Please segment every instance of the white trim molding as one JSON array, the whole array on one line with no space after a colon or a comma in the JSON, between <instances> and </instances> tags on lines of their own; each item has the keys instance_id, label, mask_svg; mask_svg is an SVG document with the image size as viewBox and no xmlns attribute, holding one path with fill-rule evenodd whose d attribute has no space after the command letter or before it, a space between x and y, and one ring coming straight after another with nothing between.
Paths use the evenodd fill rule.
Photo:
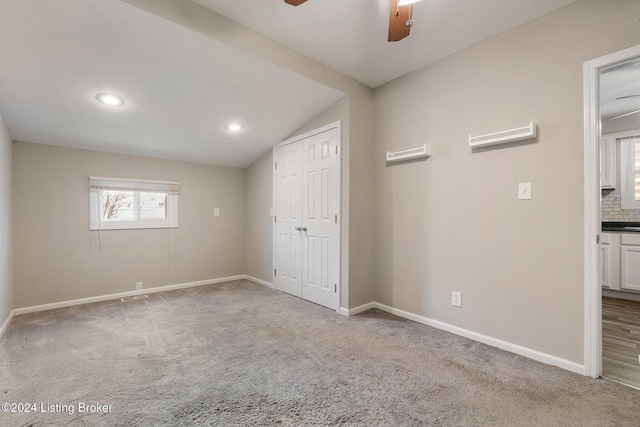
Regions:
<instances>
[{"instance_id":1,"label":"white trim molding","mask_svg":"<svg viewBox=\"0 0 640 427\"><path fill-rule=\"evenodd\" d=\"M582 375L586 375L585 366L577 363L522 346L485 335L436 320L415 314L389 306L376 302L371 302L349 310L341 309L341 314L355 315L374 308L426 325L495 347L513 353L535 360L539 362L554 366Z\"/></svg>"},{"instance_id":2,"label":"white trim molding","mask_svg":"<svg viewBox=\"0 0 640 427\"><path fill-rule=\"evenodd\" d=\"M7 318L0 328L0 340L4 335L5 333L12 321L16 313L15 310L12 310Z\"/></svg>"},{"instance_id":3,"label":"white trim molding","mask_svg":"<svg viewBox=\"0 0 640 427\"><path fill-rule=\"evenodd\" d=\"M260 285L267 287L271 289L275 289L275 286L271 283L254 277L249 275L244 275L245 279Z\"/></svg>"},{"instance_id":4,"label":"white trim molding","mask_svg":"<svg viewBox=\"0 0 640 427\"><path fill-rule=\"evenodd\" d=\"M347 316L353 316L374 308L380 308L380 304L376 302L371 302L349 309L340 307L340 314Z\"/></svg>"},{"instance_id":5,"label":"white trim molding","mask_svg":"<svg viewBox=\"0 0 640 427\"><path fill-rule=\"evenodd\" d=\"M584 366L585 374L595 378L600 376L602 372L602 344L601 325L602 321L601 290L599 279L599 244L597 239L601 228L600 219L601 192L599 178L599 142L601 131L599 105L599 75L601 69L640 56L640 44L633 47L585 62L583 68L584 130L584 271Z\"/></svg>"},{"instance_id":6,"label":"white trim molding","mask_svg":"<svg viewBox=\"0 0 640 427\"><path fill-rule=\"evenodd\" d=\"M228 277L171 285L157 287L99 296L84 298L34 306L15 309L15 314L18 315L43 311L73 306L111 300L127 297L168 291L188 288L232 281L246 279L247 275L237 275Z\"/></svg>"}]
</instances>

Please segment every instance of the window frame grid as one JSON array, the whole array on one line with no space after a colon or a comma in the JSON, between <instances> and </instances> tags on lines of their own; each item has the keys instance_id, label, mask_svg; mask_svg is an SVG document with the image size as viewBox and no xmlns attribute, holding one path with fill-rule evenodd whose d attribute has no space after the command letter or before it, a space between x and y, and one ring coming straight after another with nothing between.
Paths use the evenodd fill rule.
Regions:
<instances>
[{"instance_id":1,"label":"window frame grid","mask_svg":"<svg viewBox=\"0 0 640 427\"><path fill-rule=\"evenodd\" d=\"M178 228L178 217L179 183L173 182L138 180L110 178L98 178L90 177L90 210L90 230L113 230L146 229ZM134 219L107 219L103 218L104 209L103 194L105 190L115 191L134 192ZM165 218L140 218L140 192L147 193L166 193Z\"/></svg>"}]
</instances>

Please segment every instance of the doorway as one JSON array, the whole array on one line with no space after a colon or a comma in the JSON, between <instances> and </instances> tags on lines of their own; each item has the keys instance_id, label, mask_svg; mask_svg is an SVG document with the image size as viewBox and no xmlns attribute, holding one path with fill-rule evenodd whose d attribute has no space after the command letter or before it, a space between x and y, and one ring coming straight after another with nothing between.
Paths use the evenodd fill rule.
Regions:
<instances>
[{"instance_id":1,"label":"doorway","mask_svg":"<svg viewBox=\"0 0 640 427\"><path fill-rule=\"evenodd\" d=\"M585 349L584 358L585 374L594 377L603 376L603 287L606 293L610 291L609 285L617 286L615 281L631 273L619 269L623 263L610 261L624 253L621 248L612 246L624 241L628 244L636 244L631 241L637 239L640 250L640 234L635 235L629 230L622 230L620 234L609 233L607 228L603 233L603 219L607 219L602 210L603 186L615 187L618 183L611 185L611 174L607 165L616 165L620 156L620 146L615 136L605 132L612 127L611 122L640 113L632 109L623 113L612 114L609 110L612 105L605 105L601 103L603 84L603 73L608 73L640 63L640 45L587 62L584 65L585 151L584 161L585 237L584 266L585 270ZM640 98L620 94L618 101ZM608 317L612 307L608 299L605 303ZM616 140L613 146L610 145L612 138ZM609 347L611 336L606 338ZM640 252L628 251L626 255ZM624 223L626 218L622 217L620 222ZM640 367L640 358L636 361ZM612 327L610 322L606 328Z\"/></svg>"},{"instance_id":2,"label":"doorway","mask_svg":"<svg viewBox=\"0 0 640 427\"><path fill-rule=\"evenodd\" d=\"M339 122L279 143L274 150L274 286L278 289L304 299L335 310L339 308L340 248L340 145L341 140Z\"/></svg>"}]
</instances>

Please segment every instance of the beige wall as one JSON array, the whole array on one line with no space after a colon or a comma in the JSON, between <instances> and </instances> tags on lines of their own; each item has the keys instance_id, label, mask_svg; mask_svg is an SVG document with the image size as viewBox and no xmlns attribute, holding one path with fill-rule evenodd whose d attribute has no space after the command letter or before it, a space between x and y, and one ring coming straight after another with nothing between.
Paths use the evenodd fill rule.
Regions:
<instances>
[{"instance_id":1,"label":"beige wall","mask_svg":"<svg viewBox=\"0 0 640 427\"><path fill-rule=\"evenodd\" d=\"M12 276L12 163L12 140L1 112L0 115L0 327L6 322L14 307L14 302Z\"/></svg>"},{"instance_id":2,"label":"beige wall","mask_svg":"<svg viewBox=\"0 0 640 427\"><path fill-rule=\"evenodd\" d=\"M376 299L385 304L579 363L583 361L583 129L582 62L640 43L640 3L636 0L580 1L375 89L376 178L377 206ZM514 143L474 152L467 146L469 134L482 134L526 125L533 120L539 125L538 143ZM433 144L433 156L425 161L387 166L383 161L385 151L415 147L425 143ZM517 201L517 182L532 182L532 201ZM451 307L452 290L462 291L462 308Z\"/></svg>"},{"instance_id":3,"label":"beige wall","mask_svg":"<svg viewBox=\"0 0 640 427\"><path fill-rule=\"evenodd\" d=\"M344 270L348 277L348 301L343 298L342 303L352 307L371 301L374 295L372 266L374 253L374 220L372 215L374 204L373 173L373 90L352 79L240 25L195 3L181 0L122 0L130 4L189 28L211 38L324 84L348 94L349 110L349 120L342 123L349 128L349 139L343 142L343 195L348 201L341 206L348 218L343 218L343 231L349 235L349 270ZM347 282L343 277L343 285Z\"/></svg>"},{"instance_id":4,"label":"beige wall","mask_svg":"<svg viewBox=\"0 0 640 427\"><path fill-rule=\"evenodd\" d=\"M272 249L273 241L273 217L269 215L273 204L273 183L272 179L273 163L272 149L265 154L246 169L246 219L247 223L246 232L246 274L273 284L273 253Z\"/></svg>"},{"instance_id":5,"label":"beige wall","mask_svg":"<svg viewBox=\"0 0 640 427\"><path fill-rule=\"evenodd\" d=\"M23 307L134 290L136 282L142 281L145 288L226 277L245 273L245 213L244 170L238 169L104 153L21 142L14 145L13 158L14 265L16 306ZM155 230L125 230L103 231L102 252L98 246L98 231L89 232L88 176L99 176L180 182L179 211L179 228L175 230L175 264L170 263L171 231L167 229ZM220 208L221 217L214 217L213 208Z\"/></svg>"}]
</instances>

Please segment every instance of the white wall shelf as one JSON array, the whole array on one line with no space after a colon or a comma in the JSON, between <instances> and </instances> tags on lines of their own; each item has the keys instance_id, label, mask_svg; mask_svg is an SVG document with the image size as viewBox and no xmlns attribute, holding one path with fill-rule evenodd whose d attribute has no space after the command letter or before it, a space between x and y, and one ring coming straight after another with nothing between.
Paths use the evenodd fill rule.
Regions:
<instances>
[{"instance_id":1,"label":"white wall shelf","mask_svg":"<svg viewBox=\"0 0 640 427\"><path fill-rule=\"evenodd\" d=\"M475 148L476 147L482 147L500 144L535 138L537 133L537 127L534 122L530 122L530 124L526 126L492 133L476 136L469 135L469 147Z\"/></svg>"},{"instance_id":2,"label":"white wall shelf","mask_svg":"<svg viewBox=\"0 0 640 427\"><path fill-rule=\"evenodd\" d=\"M431 156L431 146L425 143L423 146L411 149L394 152L386 151L386 162L396 162L409 160L414 159L423 158L427 158Z\"/></svg>"}]
</instances>

